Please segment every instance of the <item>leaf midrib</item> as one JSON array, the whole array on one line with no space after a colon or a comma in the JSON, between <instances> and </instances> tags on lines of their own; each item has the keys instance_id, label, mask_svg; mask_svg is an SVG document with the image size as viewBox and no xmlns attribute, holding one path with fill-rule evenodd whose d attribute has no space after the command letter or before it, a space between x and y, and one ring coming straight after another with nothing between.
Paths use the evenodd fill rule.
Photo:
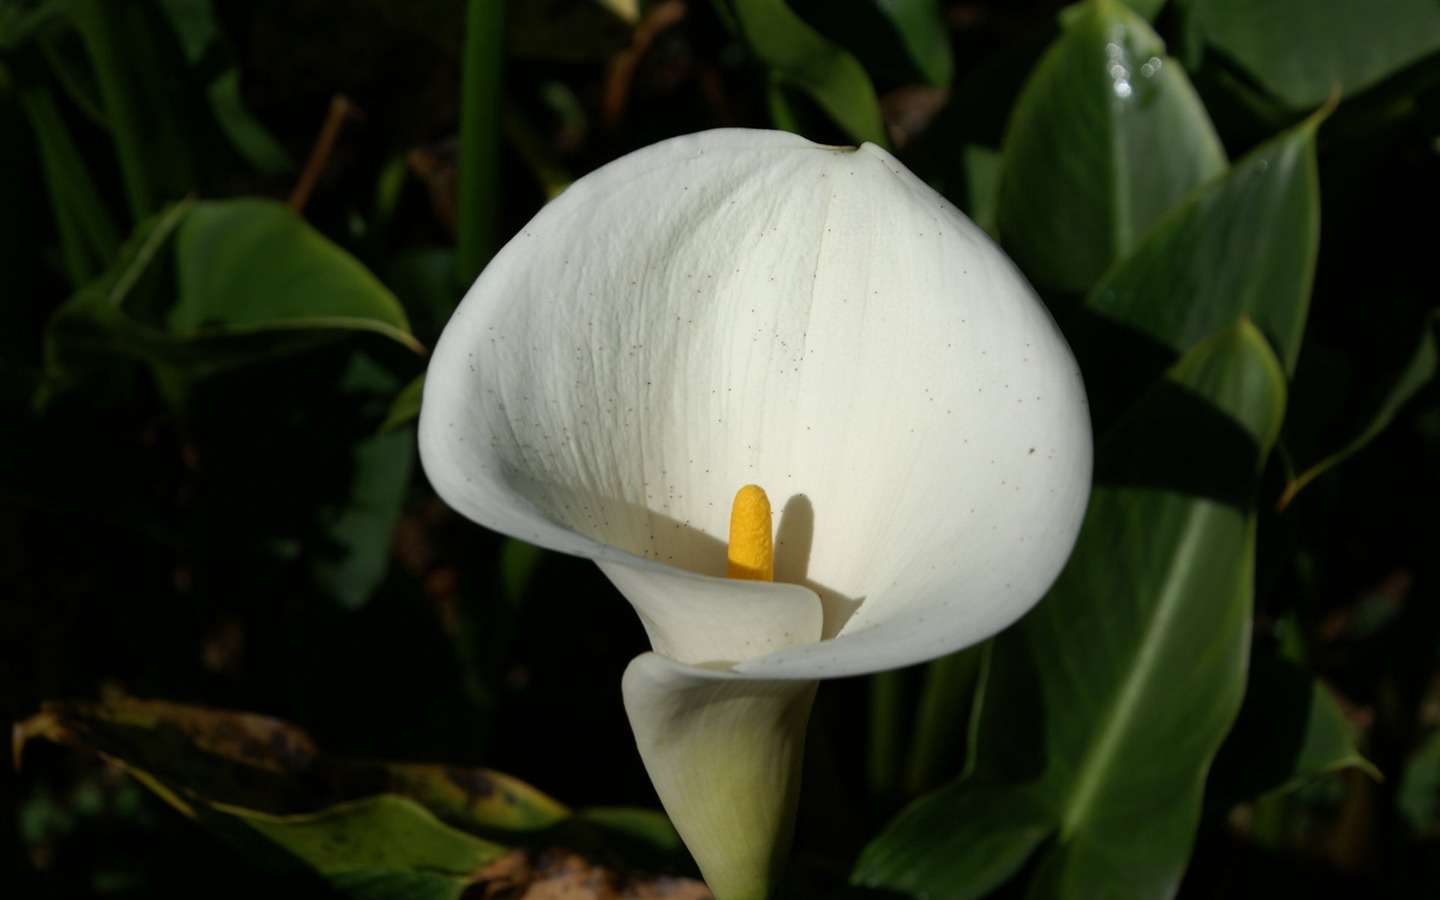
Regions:
<instances>
[{"instance_id":1,"label":"leaf midrib","mask_svg":"<svg viewBox=\"0 0 1440 900\"><path fill-rule=\"evenodd\" d=\"M1210 503L1191 504L1175 556L1188 562L1184 565L1171 567L1144 631L1139 651L1107 711L1076 772L1076 777L1062 810L1059 835L1061 842L1071 838L1087 818L1099 794L1145 692L1168 647L1165 627L1184 604L1185 587L1189 584L1195 547L1205 538L1206 520L1217 511Z\"/></svg>"}]
</instances>

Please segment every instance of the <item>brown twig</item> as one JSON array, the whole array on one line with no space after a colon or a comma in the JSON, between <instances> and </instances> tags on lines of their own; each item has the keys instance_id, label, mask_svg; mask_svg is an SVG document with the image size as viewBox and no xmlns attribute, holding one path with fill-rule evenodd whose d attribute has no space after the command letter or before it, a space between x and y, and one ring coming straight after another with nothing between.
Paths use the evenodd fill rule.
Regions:
<instances>
[{"instance_id":1,"label":"brown twig","mask_svg":"<svg viewBox=\"0 0 1440 900\"><path fill-rule=\"evenodd\" d=\"M354 116L356 107L344 94L337 94L332 99L323 124L302 173L287 200L287 206L296 213L302 211L329 159L340 131L346 121Z\"/></svg>"},{"instance_id":2,"label":"brown twig","mask_svg":"<svg viewBox=\"0 0 1440 900\"><path fill-rule=\"evenodd\" d=\"M660 35L683 20L688 12L687 4L678 0L670 0L650 6L642 20L633 32L631 45L615 55L605 78L602 102L602 120L608 132L613 134L618 130L623 117L628 96L635 72L641 59Z\"/></svg>"}]
</instances>

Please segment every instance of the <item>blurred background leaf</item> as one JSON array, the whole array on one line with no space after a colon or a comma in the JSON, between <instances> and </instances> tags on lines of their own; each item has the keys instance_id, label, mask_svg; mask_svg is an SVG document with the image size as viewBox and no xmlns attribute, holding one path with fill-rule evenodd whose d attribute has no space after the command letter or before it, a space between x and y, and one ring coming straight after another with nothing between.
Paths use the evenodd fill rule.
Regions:
<instances>
[{"instance_id":1,"label":"blurred background leaf","mask_svg":"<svg viewBox=\"0 0 1440 900\"><path fill-rule=\"evenodd\" d=\"M1186 13L1208 46L1240 67L1259 87L1292 109L1314 109L1338 93L1343 96L1361 93L1396 73L1440 51L1440 9L1426 0L1387 0L1383 3L1345 0L1193 0Z\"/></svg>"},{"instance_id":2,"label":"blurred background leaf","mask_svg":"<svg viewBox=\"0 0 1440 900\"><path fill-rule=\"evenodd\" d=\"M16 762L36 738L93 749L120 765L174 807L268 866L296 866L323 877L347 896L371 898L432 897L458 898L469 886L516 879L509 867L486 869L519 847L544 848L564 846L604 858L606 833L650 849L668 848L667 864L684 858L684 851L663 817L657 822L643 810L609 809L575 815L563 806L520 781L495 771L428 765L340 760L325 757L305 731L268 717L152 701L124 700L102 703L49 704L45 710L15 727ZM503 888L523 891L525 882L502 884ZM693 882L686 895L702 895Z\"/></svg>"},{"instance_id":3,"label":"blurred background leaf","mask_svg":"<svg viewBox=\"0 0 1440 900\"><path fill-rule=\"evenodd\" d=\"M855 142L872 142L884 147L889 145L870 78L853 56L818 33L786 5L785 0L715 0L716 4L770 74L769 103L777 127L806 134L808 121L799 97L812 104L842 130L846 137Z\"/></svg>"}]
</instances>

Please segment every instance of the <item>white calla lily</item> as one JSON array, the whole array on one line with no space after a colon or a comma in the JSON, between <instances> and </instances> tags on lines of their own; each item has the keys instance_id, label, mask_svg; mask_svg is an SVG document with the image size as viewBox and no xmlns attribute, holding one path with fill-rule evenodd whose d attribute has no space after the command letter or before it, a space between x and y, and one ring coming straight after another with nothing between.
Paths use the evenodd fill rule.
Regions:
<instances>
[{"instance_id":1,"label":"white calla lily","mask_svg":"<svg viewBox=\"0 0 1440 900\"><path fill-rule=\"evenodd\" d=\"M627 712L663 803L721 900L764 896L782 861L794 804L805 722L816 679L873 672L934 658L991 636L1027 611L1049 587L1073 545L1089 491L1091 440L1084 390L1073 357L1050 316L1012 264L977 227L882 149L825 147L779 131L720 130L669 140L624 157L581 179L538 214L493 260L462 303L438 343L427 378L420 424L421 459L435 488L452 507L488 527L558 551L593 558L638 611L655 650L632 663L624 682ZM746 484L760 485L778 504L772 582L724 578L731 499Z\"/></svg>"}]
</instances>

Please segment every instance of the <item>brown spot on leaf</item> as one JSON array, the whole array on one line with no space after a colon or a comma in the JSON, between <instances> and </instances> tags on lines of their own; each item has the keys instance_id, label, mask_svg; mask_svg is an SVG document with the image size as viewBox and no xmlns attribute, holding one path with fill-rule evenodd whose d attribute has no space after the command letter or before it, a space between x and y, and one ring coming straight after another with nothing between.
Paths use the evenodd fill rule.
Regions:
<instances>
[{"instance_id":1,"label":"brown spot on leaf","mask_svg":"<svg viewBox=\"0 0 1440 900\"><path fill-rule=\"evenodd\" d=\"M445 777L454 784L473 797L484 798L496 793L499 789L495 781L484 770L458 767L445 767Z\"/></svg>"}]
</instances>

